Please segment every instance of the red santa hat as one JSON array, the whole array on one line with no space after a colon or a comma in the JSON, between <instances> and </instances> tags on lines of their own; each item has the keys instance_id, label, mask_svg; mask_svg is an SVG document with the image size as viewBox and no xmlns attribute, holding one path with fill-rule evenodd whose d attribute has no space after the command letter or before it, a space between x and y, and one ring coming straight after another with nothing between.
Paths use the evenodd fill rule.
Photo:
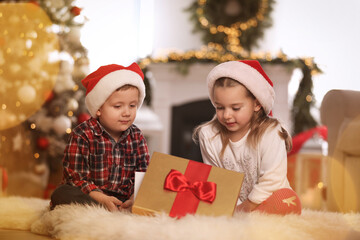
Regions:
<instances>
[{"instance_id":1,"label":"red santa hat","mask_svg":"<svg viewBox=\"0 0 360 240\"><path fill-rule=\"evenodd\" d=\"M83 85L86 89L86 93L85 102L89 112L91 116L95 117L97 112L111 94L117 89L127 84L132 85L138 88L140 94L139 99L138 108L140 108L142 104L145 97L145 92L144 75L139 66L134 62L130 66L126 67L120 65L112 64L99 67L98 69L90 74L81 81Z\"/></svg>"},{"instance_id":2,"label":"red santa hat","mask_svg":"<svg viewBox=\"0 0 360 240\"><path fill-rule=\"evenodd\" d=\"M217 79L224 77L227 77L235 80L239 82L245 86L256 98L262 106L266 113L266 115L270 113L273 106L274 101L275 97L275 93L273 88L273 84L262 68L259 62L255 60L244 60L240 61L231 61L222 63L218 65L208 74L207 81L210 99L214 106L213 91L214 84Z\"/></svg>"}]
</instances>

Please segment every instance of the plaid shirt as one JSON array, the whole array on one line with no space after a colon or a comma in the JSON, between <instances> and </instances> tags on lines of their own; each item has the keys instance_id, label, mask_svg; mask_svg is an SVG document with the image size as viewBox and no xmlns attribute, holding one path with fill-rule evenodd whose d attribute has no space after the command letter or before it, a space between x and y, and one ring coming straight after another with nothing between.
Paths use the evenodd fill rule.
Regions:
<instances>
[{"instance_id":1,"label":"plaid shirt","mask_svg":"<svg viewBox=\"0 0 360 240\"><path fill-rule=\"evenodd\" d=\"M65 149L63 161L64 170L63 175L63 184L68 184L79 187L86 194L94 190L104 192L108 194L127 199L133 194L135 171L145 172L149 162L149 155L146 141L139 128L132 124L122 135L117 143L105 130L95 118L91 118L73 129L69 142Z\"/></svg>"}]
</instances>

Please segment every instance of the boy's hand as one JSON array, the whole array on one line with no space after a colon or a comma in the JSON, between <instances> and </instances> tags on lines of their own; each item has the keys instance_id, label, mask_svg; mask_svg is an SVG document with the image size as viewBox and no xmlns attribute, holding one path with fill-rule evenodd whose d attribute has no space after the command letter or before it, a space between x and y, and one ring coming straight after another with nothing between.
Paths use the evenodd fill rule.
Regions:
<instances>
[{"instance_id":1,"label":"boy's hand","mask_svg":"<svg viewBox=\"0 0 360 240\"><path fill-rule=\"evenodd\" d=\"M126 200L120 207L119 205L119 210L127 211L131 212L131 208L133 204L133 200L129 199L130 200Z\"/></svg>"},{"instance_id":2,"label":"boy's hand","mask_svg":"<svg viewBox=\"0 0 360 240\"><path fill-rule=\"evenodd\" d=\"M110 211L118 211L119 209L118 207L122 205L124 203L118 199L117 198L112 196L108 196L105 194L101 192L95 191L93 191L89 193L90 198L91 197L98 202L103 205Z\"/></svg>"},{"instance_id":3,"label":"boy's hand","mask_svg":"<svg viewBox=\"0 0 360 240\"><path fill-rule=\"evenodd\" d=\"M134 202L134 195L131 195L130 199L126 200L119 208L119 210L131 212L132 206Z\"/></svg>"}]
</instances>

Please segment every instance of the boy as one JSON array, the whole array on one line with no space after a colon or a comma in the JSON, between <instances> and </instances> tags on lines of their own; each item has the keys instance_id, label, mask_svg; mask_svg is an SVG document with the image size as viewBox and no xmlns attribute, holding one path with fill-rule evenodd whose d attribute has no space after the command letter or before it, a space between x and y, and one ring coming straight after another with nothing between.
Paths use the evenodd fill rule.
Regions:
<instances>
[{"instance_id":1,"label":"boy","mask_svg":"<svg viewBox=\"0 0 360 240\"><path fill-rule=\"evenodd\" d=\"M141 106L145 97L144 75L138 65L134 63L127 67L114 64L103 66L83 79L82 83L86 89L85 103L91 115L90 119L78 125L71 133L69 142L65 150L63 161L63 182L53 193L51 197L51 209L60 204L78 203L83 204L103 204L109 211L126 210L130 211L133 202L134 182L135 171L146 171L149 161L149 155L146 141L140 130L133 124L137 111Z\"/></svg>"}]
</instances>

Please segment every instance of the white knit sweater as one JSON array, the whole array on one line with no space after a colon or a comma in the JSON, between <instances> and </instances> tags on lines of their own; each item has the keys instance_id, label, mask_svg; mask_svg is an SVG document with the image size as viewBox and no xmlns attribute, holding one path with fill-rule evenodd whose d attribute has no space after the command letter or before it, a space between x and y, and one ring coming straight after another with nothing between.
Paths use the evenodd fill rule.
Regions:
<instances>
[{"instance_id":1,"label":"white knit sweater","mask_svg":"<svg viewBox=\"0 0 360 240\"><path fill-rule=\"evenodd\" d=\"M217 131L210 125L202 126L199 136L200 147L204 163L230 170L244 173L244 178L238 203L239 204L247 199L257 204L261 203L265 200L275 191L281 188L290 188L287 176L287 154L284 140L280 138L278 133L281 128L280 124L274 128L270 128L266 130L256 149L252 148L245 143L249 132L240 140L236 142L231 142L226 148L223 157L219 158L222 146L220 135L216 135Z\"/></svg>"}]
</instances>

